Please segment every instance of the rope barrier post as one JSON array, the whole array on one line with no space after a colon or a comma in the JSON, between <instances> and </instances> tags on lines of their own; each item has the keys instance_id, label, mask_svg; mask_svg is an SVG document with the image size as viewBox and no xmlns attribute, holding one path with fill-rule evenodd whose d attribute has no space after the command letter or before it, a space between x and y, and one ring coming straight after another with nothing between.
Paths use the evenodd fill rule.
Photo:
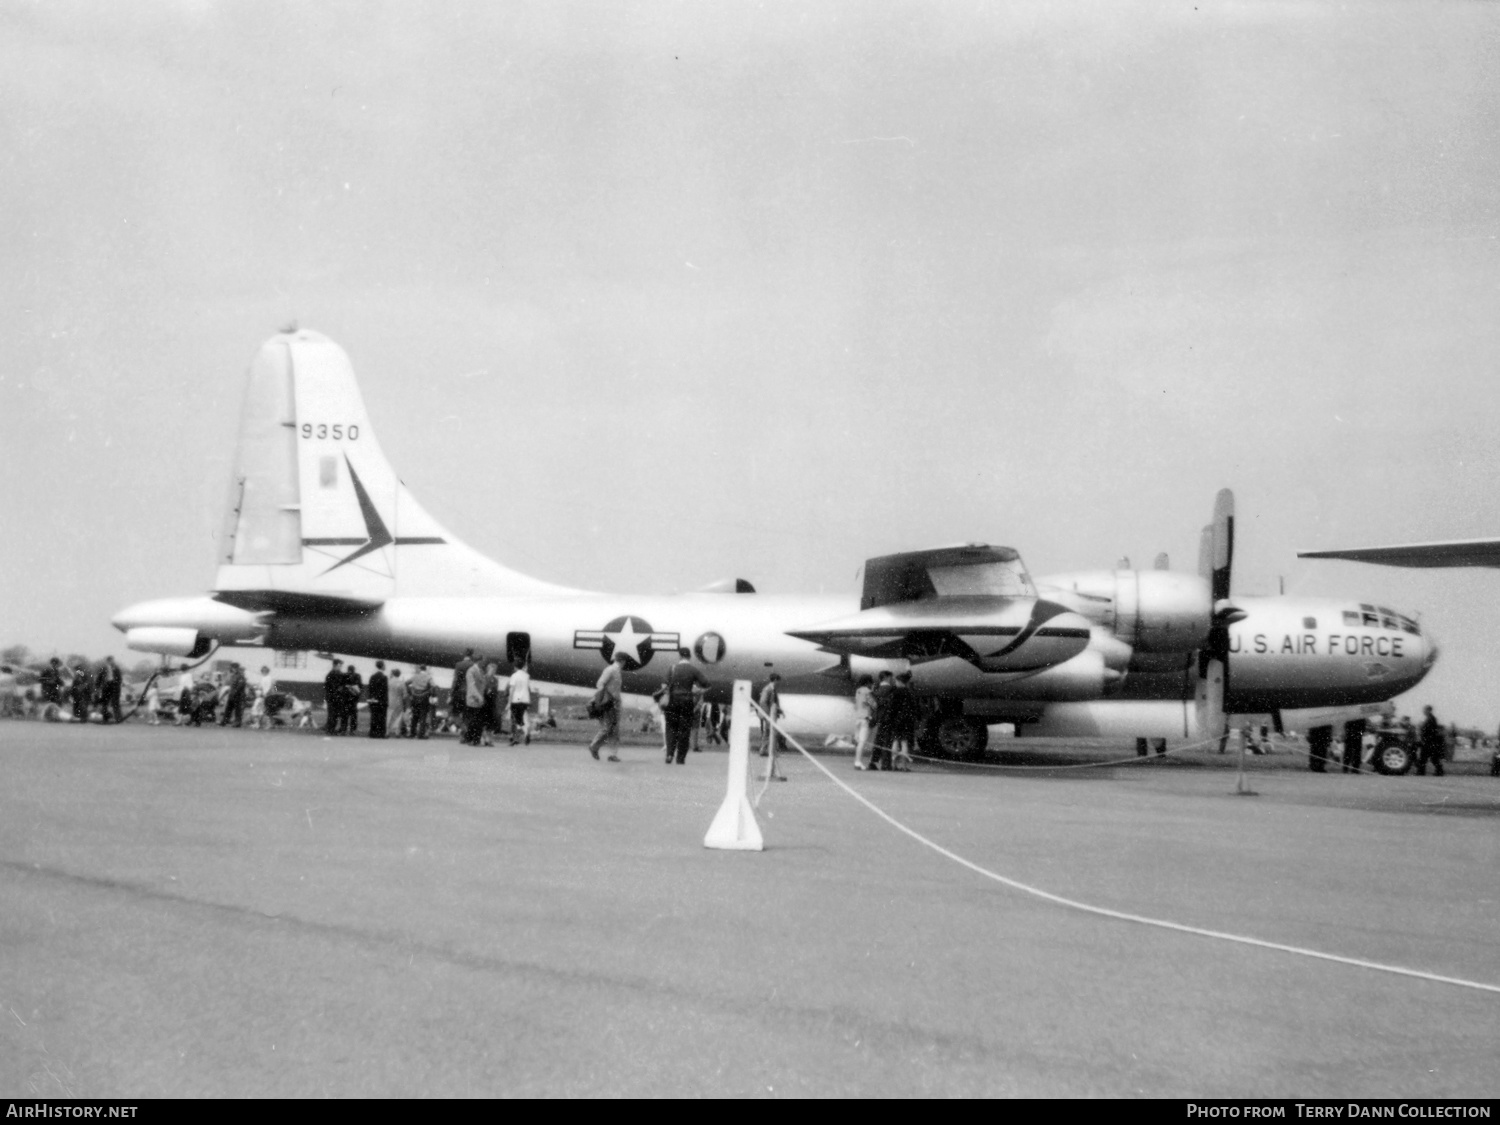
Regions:
<instances>
[{"instance_id":1,"label":"rope barrier post","mask_svg":"<svg viewBox=\"0 0 1500 1125\"><path fill-rule=\"evenodd\" d=\"M1241 728L1239 732L1239 765L1236 789L1236 795L1245 796L1259 795L1250 788L1245 770L1246 762L1246 749L1249 738L1247 728Z\"/></svg>"},{"instance_id":2,"label":"rope barrier post","mask_svg":"<svg viewBox=\"0 0 1500 1125\"><path fill-rule=\"evenodd\" d=\"M728 850L764 850L763 838L747 796L747 784L749 768L749 740L751 683L744 680L736 680L733 689L727 789L725 797L704 839L704 847Z\"/></svg>"}]
</instances>

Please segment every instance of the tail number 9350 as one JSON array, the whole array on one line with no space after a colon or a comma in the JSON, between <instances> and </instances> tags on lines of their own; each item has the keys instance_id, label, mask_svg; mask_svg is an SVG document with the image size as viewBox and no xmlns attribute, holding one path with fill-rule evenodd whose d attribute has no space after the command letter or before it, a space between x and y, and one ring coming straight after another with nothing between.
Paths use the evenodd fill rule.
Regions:
<instances>
[{"instance_id":1,"label":"tail number 9350","mask_svg":"<svg viewBox=\"0 0 1500 1125\"><path fill-rule=\"evenodd\" d=\"M319 439L325 439L357 441L361 432L357 424L337 424L315 423L306 422L301 425L301 435L304 440Z\"/></svg>"}]
</instances>

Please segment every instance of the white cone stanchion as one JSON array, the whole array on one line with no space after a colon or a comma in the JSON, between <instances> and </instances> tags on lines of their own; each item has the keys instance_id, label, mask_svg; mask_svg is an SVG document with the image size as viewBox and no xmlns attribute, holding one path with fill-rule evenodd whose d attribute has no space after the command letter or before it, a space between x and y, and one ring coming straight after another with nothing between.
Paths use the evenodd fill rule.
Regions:
<instances>
[{"instance_id":1,"label":"white cone stanchion","mask_svg":"<svg viewBox=\"0 0 1500 1125\"><path fill-rule=\"evenodd\" d=\"M750 696L751 686L750 681L736 680L734 686L731 714L728 778L726 795L704 839L704 847L733 850L764 850L763 838L747 796L749 757Z\"/></svg>"}]
</instances>

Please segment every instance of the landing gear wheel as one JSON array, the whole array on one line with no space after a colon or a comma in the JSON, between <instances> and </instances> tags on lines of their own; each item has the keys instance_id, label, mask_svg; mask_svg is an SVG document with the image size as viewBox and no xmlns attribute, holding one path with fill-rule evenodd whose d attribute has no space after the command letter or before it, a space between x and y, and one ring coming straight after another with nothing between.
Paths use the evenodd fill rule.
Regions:
<instances>
[{"instance_id":1,"label":"landing gear wheel","mask_svg":"<svg viewBox=\"0 0 1500 1125\"><path fill-rule=\"evenodd\" d=\"M1372 760L1373 768L1379 773L1390 776L1404 775L1409 772L1414 763L1414 755L1410 748L1401 741L1383 738L1377 743Z\"/></svg>"},{"instance_id":2,"label":"landing gear wheel","mask_svg":"<svg viewBox=\"0 0 1500 1125\"><path fill-rule=\"evenodd\" d=\"M987 725L981 720L960 715L942 717L935 726L934 740L937 756L962 761L977 760L983 756L988 736Z\"/></svg>"}]
</instances>

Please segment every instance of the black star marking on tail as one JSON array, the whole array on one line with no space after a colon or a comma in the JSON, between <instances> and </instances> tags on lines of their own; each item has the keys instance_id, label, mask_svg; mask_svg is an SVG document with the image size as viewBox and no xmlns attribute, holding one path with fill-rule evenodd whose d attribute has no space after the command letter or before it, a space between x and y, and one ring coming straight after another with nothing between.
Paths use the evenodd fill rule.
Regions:
<instances>
[{"instance_id":1,"label":"black star marking on tail","mask_svg":"<svg viewBox=\"0 0 1500 1125\"><path fill-rule=\"evenodd\" d=\"M393 537L388 529L358 475L346 455L345 460L356 494L366 529L365 539L343 537L303 538L303 546L356 546L355 550L322 573L326 574L386 546L423 545L443 544L447 541L440 537Z\"/></svg>"}]
</instances>

